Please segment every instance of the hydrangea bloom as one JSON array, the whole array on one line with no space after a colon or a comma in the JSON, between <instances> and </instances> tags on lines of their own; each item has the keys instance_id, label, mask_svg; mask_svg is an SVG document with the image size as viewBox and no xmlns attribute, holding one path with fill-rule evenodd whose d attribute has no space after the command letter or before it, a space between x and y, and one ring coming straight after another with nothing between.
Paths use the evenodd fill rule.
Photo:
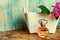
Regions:
<instances>
[{"instance_id":1,"label":"hydrangea bloom","mask_svg":"<svg viewBox=\"0 0 60 40\"><path fill-rule=\"evenodd\" d=\"M53 10L52 14L57 18L60 16L60 2L57 2L56 5Z\"/></svg>"}]
</instances>

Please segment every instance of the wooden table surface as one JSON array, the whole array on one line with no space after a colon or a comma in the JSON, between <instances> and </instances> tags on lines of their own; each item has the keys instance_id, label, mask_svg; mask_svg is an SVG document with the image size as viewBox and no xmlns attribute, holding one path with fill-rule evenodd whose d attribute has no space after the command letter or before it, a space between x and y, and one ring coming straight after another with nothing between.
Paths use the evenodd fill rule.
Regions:
<instances>
[{"instance_id":1,"label":"wooden table surface","mask_svg":"<svg viewBox=\"0 0 60 40\"><path fill-rule=\"evenodd\" d=\"M29 34L29 32L25 30L15 31L4 32L0 32L0 40L60 40L60 28L58 28L55 34L49 34L48 37L43 39L41 38L36 34Z\"/></svg>"}]
</instances>

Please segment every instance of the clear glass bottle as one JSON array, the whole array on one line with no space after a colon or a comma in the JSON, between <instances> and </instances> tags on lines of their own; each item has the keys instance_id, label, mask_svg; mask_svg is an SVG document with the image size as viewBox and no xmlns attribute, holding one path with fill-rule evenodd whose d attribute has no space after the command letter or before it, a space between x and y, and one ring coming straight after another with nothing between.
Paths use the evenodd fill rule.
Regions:
<instances>
[{"instance_id":1,"label":"clear glass bottle","mask_svg":"<svg viewBox=\"0 0 60 40\"><path fill-rule=\"evenodd\" d=\"M38 33L39 37L43 38L48 37L46 36L50 33L49 32L48 28L46 28L46 23L47 25L48 21L44 19L41 19L37 22L41 25L40 26L38 29Z\"/></svg>"}]
</instances>

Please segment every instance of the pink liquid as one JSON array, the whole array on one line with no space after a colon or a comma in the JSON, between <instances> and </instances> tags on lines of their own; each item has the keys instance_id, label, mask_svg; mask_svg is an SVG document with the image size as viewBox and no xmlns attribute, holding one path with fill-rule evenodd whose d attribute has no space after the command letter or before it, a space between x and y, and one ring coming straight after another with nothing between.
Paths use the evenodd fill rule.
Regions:
<instances>
[{"instance_id":1,"label":"pink liquid","mask_svg":"<svg viewBox=\"0 0 60 40\"><path fill-rule=\"evenodd\" d=\"M44 38L48 35L48 29L44 27L42 27L38 29L38 33L39 37Z\"/></svg>"}]
</instances>

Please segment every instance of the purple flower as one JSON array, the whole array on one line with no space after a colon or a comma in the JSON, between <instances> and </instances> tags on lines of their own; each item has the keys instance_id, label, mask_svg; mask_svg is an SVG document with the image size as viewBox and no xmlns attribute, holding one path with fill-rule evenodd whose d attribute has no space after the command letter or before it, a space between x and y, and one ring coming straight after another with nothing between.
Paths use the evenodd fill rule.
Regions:
<instances>
[{"instance_id":1,"label":"purple flower","mask_svg":"<svg viewBox=\"0 0 60 40\"><path fill-rule=\"evenodd\" d=\"M57 18L60 16L60 2L57 2L56 5L53 10L52 14Z\"/></svg>"}]
</instances>

